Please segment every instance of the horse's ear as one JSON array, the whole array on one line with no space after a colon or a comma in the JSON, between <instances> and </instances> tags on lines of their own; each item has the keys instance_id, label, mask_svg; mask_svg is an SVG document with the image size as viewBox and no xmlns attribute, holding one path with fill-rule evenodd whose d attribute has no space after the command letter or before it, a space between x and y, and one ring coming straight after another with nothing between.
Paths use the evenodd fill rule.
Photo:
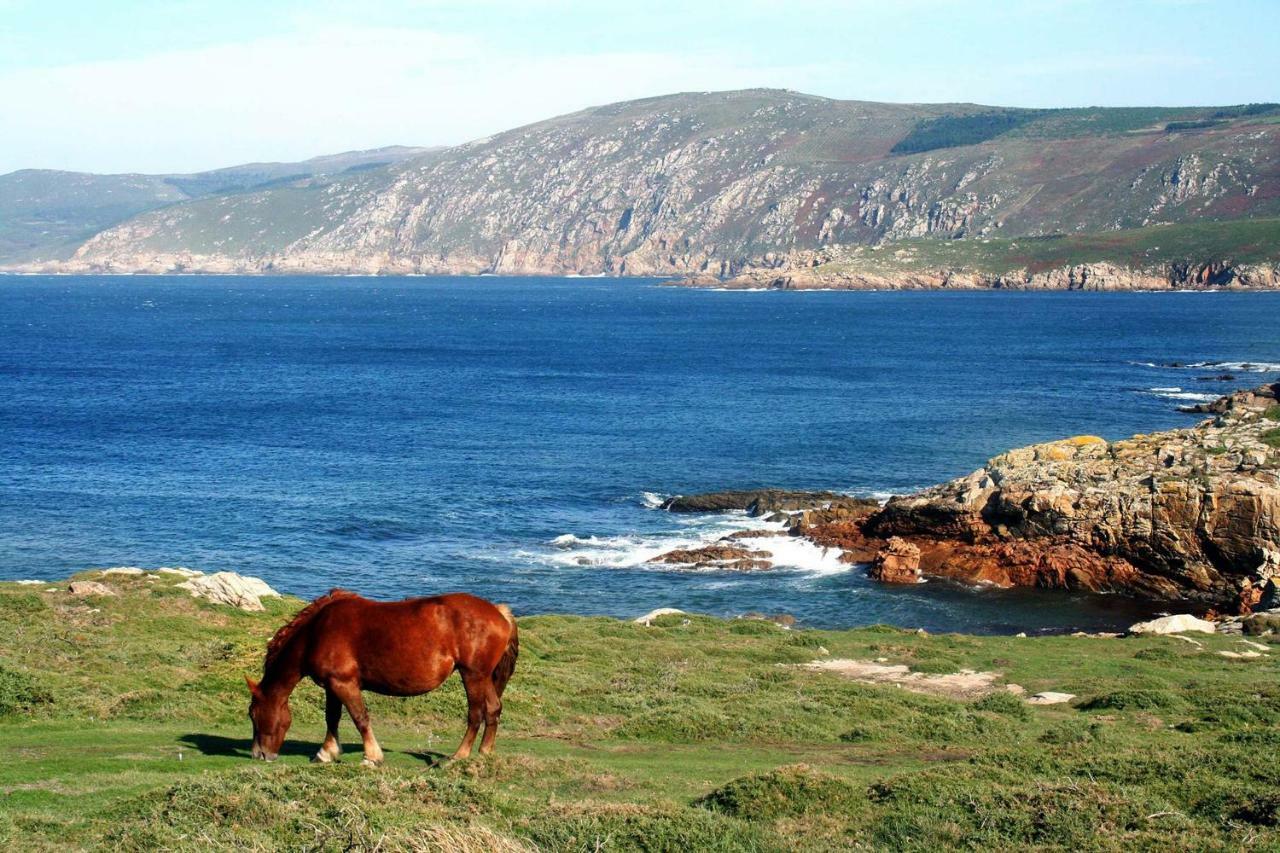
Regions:
<instances>
[{"instance_id":1,"label":"horse's ear","mask_svg":"<svg viewBox=\"0 0 1280 853\"><path fill-rule=\"evenodd\" d=\"M259 682L256 682L247 675L245 675L244 678L250 692L255 696L259 694Z\"/></svg>"}]
</instances>

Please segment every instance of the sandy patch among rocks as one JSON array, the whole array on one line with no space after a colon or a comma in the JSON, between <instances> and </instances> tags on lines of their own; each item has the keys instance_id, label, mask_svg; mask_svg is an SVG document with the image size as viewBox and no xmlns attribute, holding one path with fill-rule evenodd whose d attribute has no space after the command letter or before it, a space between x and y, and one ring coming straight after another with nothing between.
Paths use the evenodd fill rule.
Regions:
<instances>
[{"instance_id":1,"label":"sandy patch among rocks","mask_svg":"<svg viewBox=\"0 0 1280 853\"><path fill-rule=\"evenodd\" d=\"M913 672L905 665L894 665L848 659L832 659L828 660L816 660L799 666L815 671L833 672L860 682L871 684L892 684L914 692L958 699L971 699L981 697L1001 689L994 684L1000 677L1000 673L966 670L944 674L932 674Z\"/></svg>"}]
</instances>

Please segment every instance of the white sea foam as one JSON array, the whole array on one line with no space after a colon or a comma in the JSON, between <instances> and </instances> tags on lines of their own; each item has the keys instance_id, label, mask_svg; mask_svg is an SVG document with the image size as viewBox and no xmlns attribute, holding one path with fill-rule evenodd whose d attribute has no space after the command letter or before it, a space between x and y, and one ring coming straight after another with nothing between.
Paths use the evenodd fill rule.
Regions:
<instances>
[{"instance_id":1,"label":"white sea foam","mask_svg":"<svg viewBox=\"0 0 1280 853\"><path fill-rule=\"evenodd\" d=\"M1280 363L1260 361L1204 361L1174 364L1143 361L1132 361L1131 365L1150 368L1184 370L1204 370L1208 369L1226 371L1263 373L1280 371Z\"/></svg>"},{"instance_id":2,"label":"white sea foam","mask_svg":"<svg viewBox=\"0 0 1280 853\"><path fill-rule=\"evenodd\" d=\"M729 533L746 529L781 530L783 525L764 522L741 513L731 513L712 517L672 519L684 529L650 535L586 536L564 534L551 540L553 551L534 558L551 565L566 567L589 566L608 568L669 571L679 565L650 563L652 559L673 550L698 548L715 543ZM741 540L737 543L748 549L767 552L775 569L805 572L817 575L826 575L847 572L852 568L850 564L840 562L841 549L821 547L802 537L775 536ZM725 571L712 566L701 570L709 572Z\"/></svg>"},{"instance_id":3,"label":"white sea foam","mask_svg":"<svg viewBox=\"0 0 1280 853\"><path fill-rule=\"evenodd\" d=\"M1165 399L1182 401L1201 402L1210 402L1216 400L1220 395L1216 394L1188 391L1178 387L1153 387L1141 392Z\"/></svg>"},{"instance_id":4,"label":"white sea foam","mask_svg":"<svg viewBox=\"0 0 1280 853\"><path fill-rule=\"evenodd\" d=\"M1186 368L1197 369L1214 369L1241 372L1267 372L1280 371L1280 363L1272 362L1253 362L1249 361L1239 362L1223 362L1210 361L1192 363L1185 365Z\"/></svg>"},{"instance_id":5,"label":"white sea foam","mask_svg":"<svg viewBox=\"0 0 1280 853\"><path fill-rule=\"evenodd\" d=\"M661 507L666 498L661 494L649 491L645 491L641 493L641 502L646 508L653 509L657 509Z\"/></svg>"}]
</instances>

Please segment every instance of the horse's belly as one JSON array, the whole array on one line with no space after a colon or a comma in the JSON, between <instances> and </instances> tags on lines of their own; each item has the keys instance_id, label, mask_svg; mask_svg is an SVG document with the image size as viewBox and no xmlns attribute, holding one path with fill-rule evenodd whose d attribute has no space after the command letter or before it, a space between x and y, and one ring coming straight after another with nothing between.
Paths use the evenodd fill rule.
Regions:
<instances>
[{"instance_id":1,"label":"horse's belly","mask_svg":"<svg viewBox=\"0 0 1280 853\"><path fill-rule=\"evenodd\" d=\"M435 658L416 662L405 662L400 666L379 666L362 673L361 684L363 689L386 695L399 696L413 696L428 692L436 688L448 678L453 669L453 661L446 658Z\"/></svg>"}]
</instances>

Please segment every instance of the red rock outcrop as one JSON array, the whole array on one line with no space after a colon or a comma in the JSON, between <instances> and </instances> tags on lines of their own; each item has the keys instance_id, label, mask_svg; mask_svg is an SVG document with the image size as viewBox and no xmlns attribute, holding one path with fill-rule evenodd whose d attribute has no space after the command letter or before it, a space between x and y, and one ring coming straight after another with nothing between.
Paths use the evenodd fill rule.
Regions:
<instances>
[{"instance_id":1,"label":"red rock outcrop","mask_svg":"<svg viewBox=\"0 0 1280 853\"><path fill-rule=\"evenodd\" d=\"M1110 442L1089 435L1009 451L967 476L909 496L895 498L862 525L862 534L872 538L900 537L919 546L923 573L999 585L1122 591L1157 599L1184 599L1245 612L1259 600L1261 591L1280 571L1280 425L1274 419L1277 386L1232 395L1214 409L1223 413L1194 427Z\"/></svg>"},{"instance_id":2,"label":"red rock outcrop","mask_svg":"<svg viewBox=\"0 0 1280 853\"><path fill-rule=\"evenodd\" d=\"M891 537L885 545L876 555L867 572L871 578L887 583L912 584L920 582L921 578L920 564L921 560L921 551L920 547L899 537Z\"/></svg>"}]
</instances>

